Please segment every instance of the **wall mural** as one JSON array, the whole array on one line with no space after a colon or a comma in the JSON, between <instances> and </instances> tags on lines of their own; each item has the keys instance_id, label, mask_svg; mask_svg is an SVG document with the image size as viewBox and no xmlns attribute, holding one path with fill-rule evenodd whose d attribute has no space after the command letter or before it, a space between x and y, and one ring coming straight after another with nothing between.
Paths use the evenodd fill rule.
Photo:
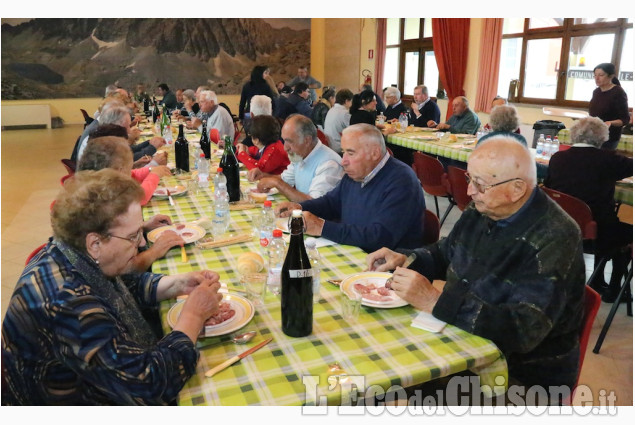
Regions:
<instances>
[{"instance_id":1,"label":"wall mural","mask_svg":"<svg viewBox=\"0 0 635 425\"><path fill-rule=\"evenodd\" d=\"M114 19L64 19L33 19L17 24L8 19L3 19L1 28L2 42L1 94L3 100L26 99L102 97L106 86L114 83L130 90L140 82L153 89L160 83L166 82L172 90L208 85L219 94L239 94L242 86L248 79L254 65L267 64L275 81L287 81L296 75L298 65L310 65L310 19L240 19L236 18Z\"/></svg>"}]
</instances>

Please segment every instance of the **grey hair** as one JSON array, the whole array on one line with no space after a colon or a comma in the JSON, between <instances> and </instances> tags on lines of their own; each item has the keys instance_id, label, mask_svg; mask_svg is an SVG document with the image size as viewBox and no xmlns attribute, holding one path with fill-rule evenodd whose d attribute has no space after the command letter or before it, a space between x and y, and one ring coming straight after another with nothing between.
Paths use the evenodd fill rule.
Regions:
<instances>
[{"instance_id":1,"label":"grey hair","mask_svg":"<svg viewBox=\"0 0 635 425\"><path fill-rule=\"evenodd\" d=\"M112 94L116 92L117 92L118 88L115 84L109 84L105 89L105 96L103 97L107 97Z\"/></svg>"},{"instance_id":2,"label":"grey hair","mask_svg":"<svg viewBox=\"0 0 635 425\"><path fill-rule=\"evenodd\" d=\"M455 98L461 99L466 107L469 108L469 102L467 98L468 97L462 96L458 96Z\"/></svg>"},{"instance_id":3,"label":"grey hair","mask_svg":"<svg viewBox=\"0 0 635 425\"><path fill-rule=\"evenodd\" d=\"M428 88L424 85L419 85L414 88L416 89L418 88L421 89L423 95L428 95ZM414 92L414 89L413 90Z\"/></svg>"},{"instance_id":4,"label":"grey hair","mask_svg":"<svg viewBox=\"0 0 635 425\"><path fill-rule=\"evenodd\" d=\"M315 125L310 118L300 114L292 114L286 120L291 120L294 125L294 130L297 137L298 137L299 143L303 144L306 137L310 136L314 145L318 142L317 133L317 129Z\"/></svg>"},{"instance_id":5,"label":"grey hair","mask_svg":"<svg viewBox=\"0 0 635 425\"><path fill-rule=\"evenodd\" d=\"M196 102L196 95L193 89L188 89L182 92L183 96L183 97L188 99L194 102L195 100Z\"/></svg>"},{"instance_id":6,"label":"grey hair","mask_svg":"<svg viewBox=\"0 0 635 425\"><path fill-rule=\"evenodd\" d=\"M199 96L199 101L202 100L212 101L214 104L218 104L218 101L217 96L215 92L210 90L202 90Z\"/></svg>"},{"instance_id":7,"label":"grey hair","mask_svg":"<svg viewBox=\"0 0 635 425\"><path fill-rule=\"evenodd\" d=\"M126 106L116 103L110 103L105 105L101 112L99 117L99 121L100 125L109 124L114 124L124 126L124 119L126 116L130 117L130 110Z\"/></svg>"},{"instance_id":8,"label":"grey hair","mask_svg":"<svg viewBox=\"0 0 635 425\"><path fill-rule=\"evenodd\" d=\"M359 135L358 138L365 142L364 146L368 147L375 145L379 147L382 155L385 155L387 151L384 138L382 134L376 127L369 124L363 123L352 125L346 128L342 132L342 136L343 136L349 133L355 133Z\"/></svg>"},{"instance_id":9,"label":"grey hair","mask_svg":"<svg viewBox=\"0 0 635 425\"><path fill-rule=\"evenodd\" d=\"M400 91L396 88L391 86L391 87L386 88L386 89L384 92L385 98L386 96L390 96L394 97L399 100L400 98L401 100L401 95Z\"/></svg>"},{"instance_id":10,"label":"grey hair","mask_svg":"<svg viewBox=\"0 0 635 425\"><path fill-rule=\"evenodd\" d=\"M584 143L599 147L609 138L609 129L601 119L597 117L585 117L575 122L570 129L570 138L573 143Z\"/></svg>"},{"instance_id":11,"label":"grey hair","mask_svg":"<svg viewBox=\"0 0 635 425\"><path fill-rule=\"evenodd\" d=\"M516 108L511 105L498 105L492 109L490 116L490 122L491 126L494 131L509 132L513 132L518 128L520 123Z\"/></svg>"},{"instance_id":12,"label":"grey hair","mask_svg":"<svg viewBox=\"0 0 635 425\"><path fill-rule=\"evenodd\" d=\"M251 98L250 105L250 111L254 116L265 115L272 115L272 103L271 98L265 95L255 95Z\"/></svg>"}]
</instances>

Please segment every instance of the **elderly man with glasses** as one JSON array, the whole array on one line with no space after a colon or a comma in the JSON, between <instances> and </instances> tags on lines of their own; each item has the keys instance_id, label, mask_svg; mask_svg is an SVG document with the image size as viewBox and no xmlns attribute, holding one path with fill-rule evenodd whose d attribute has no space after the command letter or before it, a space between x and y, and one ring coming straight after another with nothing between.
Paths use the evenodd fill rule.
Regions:
<instances>
[{"instance_id":1,"label":"elderly man with glasses","mask_svg":"<svg viewBox=\"0 0 635 425\"><path fill-rule=\"evenodd\" d=\"M392 287L398 295L419 309L469 332L492 340L505 355L512 384L541 385L548 391L554 386L572 387L576 383L579 358L579 332L583 315L585 269L580 232L576 223L536 186L536 168L528 149L510 137L499 136L488 140L477 147L469 158L466 177L469 183L467 192L473 201L466 209L447 237L432 245L412 251L403 250L399 253L383 248L369 255L366 260L370 270L394 270ZM411 252L416 253L416 261L408 268L400 267ZM441 293L429 283L436 279L447 281Z\"/></svg>"}]
</instances>

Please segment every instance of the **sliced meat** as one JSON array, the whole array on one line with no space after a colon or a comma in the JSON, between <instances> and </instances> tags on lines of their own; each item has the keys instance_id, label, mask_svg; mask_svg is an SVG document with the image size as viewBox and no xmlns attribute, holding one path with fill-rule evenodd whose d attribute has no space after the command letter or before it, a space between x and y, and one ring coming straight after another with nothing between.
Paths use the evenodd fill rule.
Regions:
<instances>
[{"instance_id":1,"label":"sliced meat","mask_svg":"<svg viewBox=\"0 0 635 425\"><path fill-rule=\"evenodd\" d=\"M183 237L191 237L195 234L191 232L182 232L181 235Z\"/></svg>"},{"instance_id":2,"label":"sliced meat","mask_svg":"<svg viewBox=\"0 0 635 425\"><path fill-rule=\"evenodd\" d=\"M387 302L392 300L392 298L388 296L384 296L379 294L371 293L369 294L365 294L364 293L363 298L371 301L380 302Z\"/></svg>"},{"instance_id":3,"label":"sliced meat","mask_svg":"<svg viewBox=\"0 0 635 425\"><path fill-rule=\"evenodd\" d=\"M389 296L390 298L390 293L391 289L389 288L384 287L380 287L378 288L377 289L377 293L380 295L385 296Z\"/></svg>"},{"instance_id":4,"label":"sliced meat","mask_svg":"<svg viewBox=\"0 0 635 425\"><path fill-rule=\"evenodd\" d=\"M235 310L231 308L231 304L227 302L223 302L219 304L219 312L212 316L205 322L205 326L214 326L222 323L232 318L236 314Z\"/></svg>"},{"instance_id":5,"label":"sliced meat","mask_svg":"<svg viewBox=\"0 0 635 425\"><path fill-rule=\"evenodd\" d=\"M354 288L356 291L364 296L372 291L372 288L370 288L365 285L358 283L357 282L354 286Z\"/></svg>"},{"instance_id":6,"label":"sliced meat","mask_svg":"<svg viewBox=\"0 0 635 425\"><path fill-rule=\"evenodd\" d=\"M175 227L177 230L181 230L185 228L186 227L185 224L176 224Z\"/></svg>"}]
</instances>

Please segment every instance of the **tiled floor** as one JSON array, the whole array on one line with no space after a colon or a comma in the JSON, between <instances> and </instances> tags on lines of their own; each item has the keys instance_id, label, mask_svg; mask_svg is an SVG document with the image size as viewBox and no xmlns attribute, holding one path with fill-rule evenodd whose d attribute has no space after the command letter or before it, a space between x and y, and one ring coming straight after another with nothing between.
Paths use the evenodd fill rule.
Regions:
<instances>
[{"instance_id":1,"label":"tiled floor","mask_svg":"<svg viewBox=\"0 0 635 425\"><path fill-rule=\"evenodd\" d=\"M46 241L51 232L49 220L49 207L60 187L59 179L66 173L59 160L70 156L75 140L82 130L81 126L68 126L62 129L48 130L25 130L3 131L1 135L2 163L1 272L2 286L1 297L2 319L8 304L14 285L24 266L24 261L32 250ZM603 304L596 318L579 383L589 386L597 401L600 390L614 391L618 405L633 405L633 330L632 319L626 315L624 304L620 307L599 355L593 354L591 350L611 305ZM461 213L455 206L441 229L441 235L445 237ZM626 207L622 215L632 222L632 209ZM434 200L426 194L426 201L429 209L434 210ZM448 202L440 198L440 210L444 212ZM586 260L589 274L592 267L592 258Z\"/></svg>"}]
</instances>

